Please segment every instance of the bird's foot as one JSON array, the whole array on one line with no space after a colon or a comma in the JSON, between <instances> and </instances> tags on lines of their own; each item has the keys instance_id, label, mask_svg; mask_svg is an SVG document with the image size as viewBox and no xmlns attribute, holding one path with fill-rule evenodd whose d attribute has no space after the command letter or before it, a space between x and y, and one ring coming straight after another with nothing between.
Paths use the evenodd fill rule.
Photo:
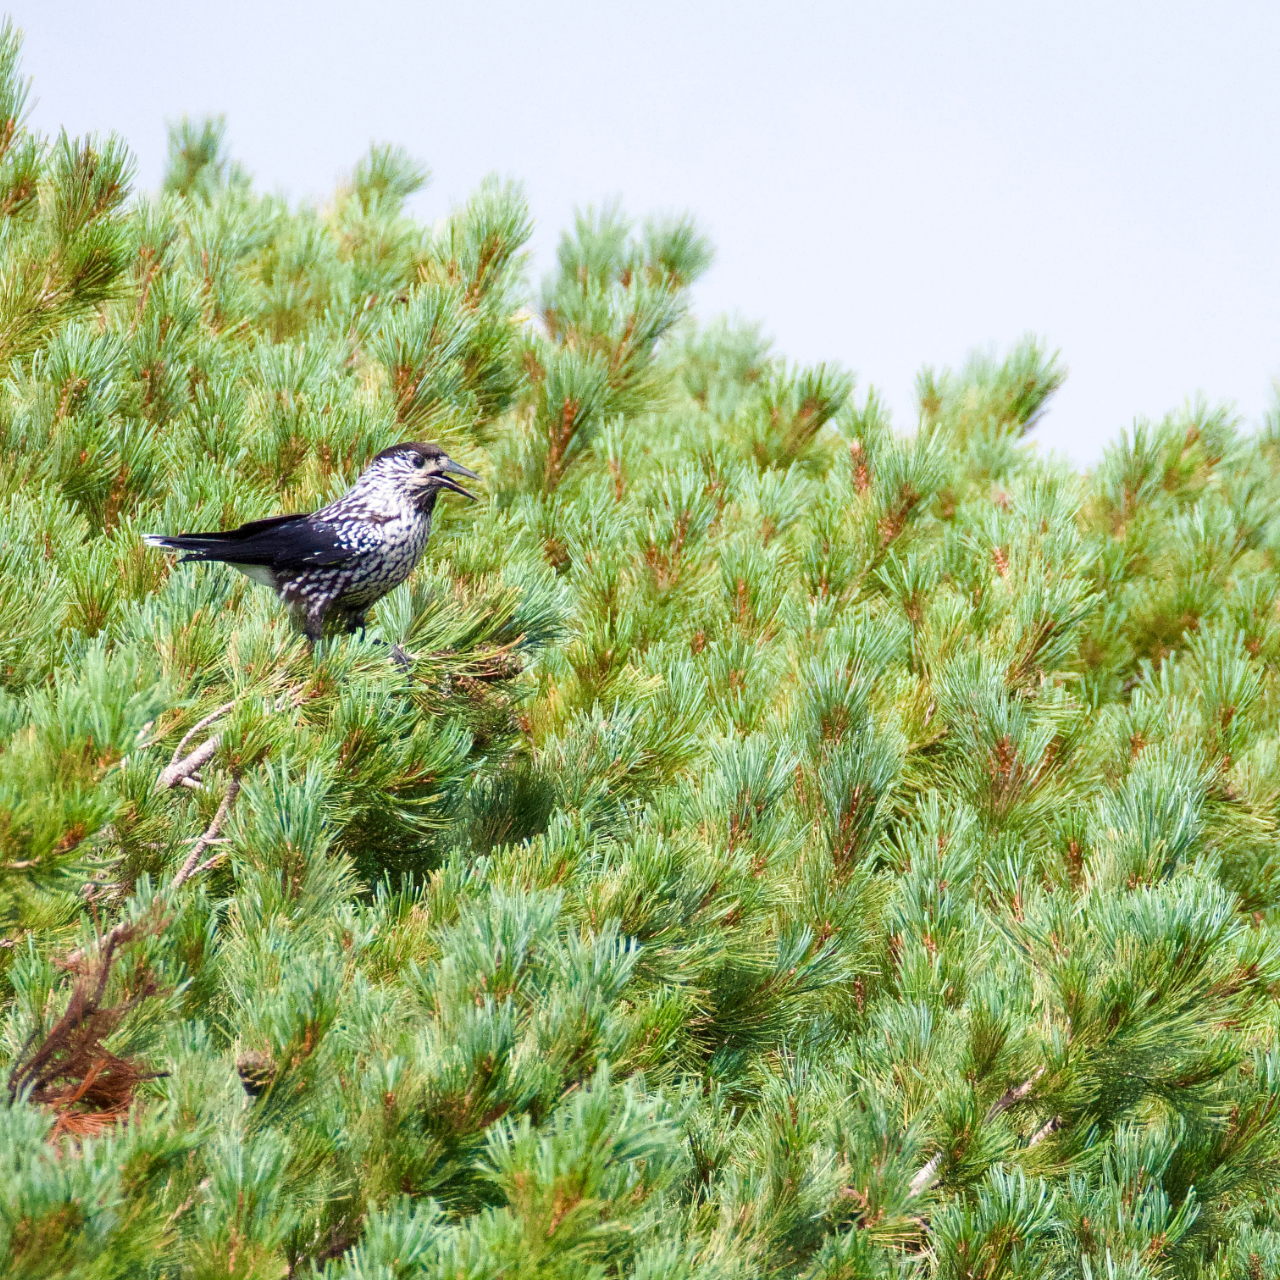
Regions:
<instances>
[{"instance_id":1,"label":"bird's foot","mask_svg":"<svg viewBox=\"0 0 1280 1280\"><path fill-rule=\"evenodd\" d=\"M368 643L388 650L388 655L391 661L404 670L408 670L412 667L413 657L398 643L392 643L380 637L370 637ZM359 637L362 641L366 638L361 630Z\"/></svg>"}]
</instances>

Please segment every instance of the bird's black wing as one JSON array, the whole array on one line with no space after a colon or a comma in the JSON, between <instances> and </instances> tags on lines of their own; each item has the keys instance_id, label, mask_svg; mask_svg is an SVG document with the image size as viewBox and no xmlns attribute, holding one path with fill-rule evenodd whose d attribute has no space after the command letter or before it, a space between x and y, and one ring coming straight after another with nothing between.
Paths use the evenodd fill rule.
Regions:
<instances>
[{"instance_id":1,"label":"bird's black wing","mask_svg":"<svg viewBox=\"0 0 1280 1280\"><path fill-rule=\"evenodd\" d=\"M171 536L145 535L149 545L187 552L184 560L212 560L251 566L262 566L278 569L339 564L359 554L360 547L342 536L337 526L308 514L275 517L249 522L234 530Z\"/></svg>"}]
</instances>

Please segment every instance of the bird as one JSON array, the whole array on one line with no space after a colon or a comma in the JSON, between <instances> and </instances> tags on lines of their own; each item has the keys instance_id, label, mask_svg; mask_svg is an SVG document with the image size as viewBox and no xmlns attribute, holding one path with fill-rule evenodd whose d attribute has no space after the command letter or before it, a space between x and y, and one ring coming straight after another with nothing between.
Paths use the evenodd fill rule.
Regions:
<instances>
[{"instance_id":1,"label":"bird","mask_svg":"<svg viewBox=\"0 0 1280 1280\"><path fill-rule=\"evenodd\" d=\"M325 636L364 631L369 607L408 578L426 547L435 503L442 491L453 491L475 501L475 495L454 480L452 474L479 480L480 475L453 460L435 443L406 442L381 450L344 495L317 511L255 520L228 531L172 535L143 534L145 544L167 551L185 552L178 562L218 561L273 589L313 646Z\"/></svg>"}]
</instances>

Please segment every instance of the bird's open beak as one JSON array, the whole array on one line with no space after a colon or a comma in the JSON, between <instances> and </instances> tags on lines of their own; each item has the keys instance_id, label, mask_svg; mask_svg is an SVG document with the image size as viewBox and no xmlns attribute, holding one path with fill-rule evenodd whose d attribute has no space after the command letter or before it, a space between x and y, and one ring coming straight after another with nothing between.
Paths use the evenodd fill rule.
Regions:
<instances>
[{"instance_id":1,"label":"bird's open beak","mask_svg":"<svg viewBox=\"0 0 1280 1280\"><path fill-rule=\"evenodd\" d=\"M439 484L472 500L476 500L476 495L447 477L444 473L453 473L478 480L482 478L475 472L451 459L446 459L438 475Z\"/></svg>"}]
</instances>

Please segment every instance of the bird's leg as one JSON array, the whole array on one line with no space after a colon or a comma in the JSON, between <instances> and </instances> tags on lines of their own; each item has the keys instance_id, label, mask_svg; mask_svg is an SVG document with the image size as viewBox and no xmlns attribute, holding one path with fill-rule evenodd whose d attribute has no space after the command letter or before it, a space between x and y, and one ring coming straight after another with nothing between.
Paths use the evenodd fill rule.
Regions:
<instances>
[{"instance_id":1,"label":"bird's leg","mask_svg":"<svg viewBox=\"0 0 1280 1280\"><path fill-rule=\"evenodd\" d=\"M403 670L409 670L412 665L412 660L406 652L398 643L390 644L385 640L375 640L371 642L389 649L389 656L392 661ZM365 640L367 609L357 613L348 614L345 619L346 631L350 634L358 633L361 640Z\"/></svg>"},{"instance_id":2,"label":"bird's leg","mask_svg":"<svg viewBox=\"0 0 1280 1280\"><path fill-rule=\"evenodd\" d=\"M304 633L314 649L323 637L323 631L326 608L324 604L308 607L304 616Z\"/></svg>"}]
</instances>

